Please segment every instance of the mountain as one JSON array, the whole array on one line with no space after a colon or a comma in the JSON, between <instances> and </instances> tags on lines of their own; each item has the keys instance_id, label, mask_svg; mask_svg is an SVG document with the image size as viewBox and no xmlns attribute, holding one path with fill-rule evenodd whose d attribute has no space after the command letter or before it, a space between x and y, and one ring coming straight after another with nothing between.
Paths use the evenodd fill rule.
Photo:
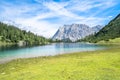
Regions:
<instances>
[{"instance_id":1,"label":"mountain","mask_svg":"<svg viewBox=\"0 0 120 80\"><path fill-rule=\"evenodd\" d=\"M82 39L89 35L94 34L94 33L99 31L102 27L100 25L96 26L93 28L90 27L84 24L73 24L71 25L65 25L62 27L60 27L53 37L52 39L55 40L69 41L73 41L72 42L76 41L80 39Z\"/></svg>"},{"instance_id":2,"label":"mountain","mask_svg":"<svg viewBox=\"0 0 120 80\"><path fill-rule=\"evenodd\" d=\"M99 25L95 25L97 26L92 27L93 31L97 32L96 33L100 31L103 27L104 26Z\"/></svg>"},{"instance_id":3,"label":"mountain","mask_svg":"<svg viewBox=\"0 0 120 80\"><path fill-rule=\"evenodd\" d=\"M120 14L112 20L103 28L97 33L95 35L88 37L87 36L84 40L86 41L93 42L103 41L101 40L108 41L110 39L112 39L120 37Z\"/></svg>"},{"instance_id":4,"label":"mountain","mask_svg":"<svg viewBox=\"0 0 120 80\"><path fill-rule=\"evenodd\" d=\"M22 30L14 26L10 25L0 22L0 42L3 42L16 44L20 43L23 44L24 43L26 45L39 45L48 43L48 39L44 38L45 37L39 36L34 34L29 31L27 32L24 30Z\"/></svg>"},{"instance_id":5,"label":"mountain","mask_svg":"<svg viewBox=\"0 0 120 80\"><path fill-rule=\"evenodd\" d=\"M24 30L28 32L28 30L29 32L31 27L29 26L24 26L15 22L11 20L7 20L5 19L1 21L3 23L8 25L12 25L22 30Z\"/></svg>"}]
</instances>

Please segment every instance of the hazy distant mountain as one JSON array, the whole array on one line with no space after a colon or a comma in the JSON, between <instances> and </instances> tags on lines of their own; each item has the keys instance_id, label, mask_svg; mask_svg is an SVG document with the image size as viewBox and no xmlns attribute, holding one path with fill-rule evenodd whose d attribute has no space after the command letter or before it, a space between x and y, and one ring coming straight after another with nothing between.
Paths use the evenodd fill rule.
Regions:
<instances>
[{"instance_id":1,"label":"hazy distant mountain","mask_svg":"<svg viewBox=\"0 0 120 80\"><path fill-rule=\"evenodd\" d=\"M73 42L78 40L84 38L89 35L94 34L94 33L99 31L99 30L103 27L99 25L92 28L84 24L73 24L71 25L65 25L62 27L60 27L53 37L52 39L54 40L58 40L69 41L67 40L73 41Z\"/></svg>"},{"instance_id":2,"label":"hazy distant mountain","mask_svg":"<svg viewBox=\"0 0 120 80\"><path fill-rule=\"evenodd\" d=\"M103 27L104 26L99 25L95 25L97 26L92 27L93 31L97 32L96 33L100 31Z\"/></svg>"},{"instance_id":3,"label":"hazy distant mountain","mask_svg":"<svg viewBox=\"0 0 120 80\"><path fill-rule=\"evenodd\" d=\"M16 21L8 20L3 20L1 21L0 22L5 23L5 24L14 26L22 30L25 30L26 32L30 32L29 31L40 36L42 36L42 35L37 27L37 30L35 26L33 27L29 25L24 25L14 22Z\"/></svg>"},{"instance_id":4,"label":"hazy distant mountain","mask_svg":"<svg viewBox=\"0 0 120 80\"><path fill-rule=\"evenodd\" d=\"M29 28L31 27L27 26L24 26L20 24L18 24L15 22L11 20L2 20L1 22L5 23L5 24L9 25L18 26L16 27L22 30L26 30L27 32L31 30Z\"/></svg>"}]
</instances>

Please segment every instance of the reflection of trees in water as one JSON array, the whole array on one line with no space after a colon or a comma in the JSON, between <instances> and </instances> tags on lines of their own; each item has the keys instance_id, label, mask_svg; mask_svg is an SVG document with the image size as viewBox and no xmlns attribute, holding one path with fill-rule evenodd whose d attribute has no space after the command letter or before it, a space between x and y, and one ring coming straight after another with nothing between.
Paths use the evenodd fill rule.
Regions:
<instances>
[{"instance_id":1,"label":"reflection of trees in water","mask_svg":"<svg viewBox=\"0 0 120 80\"><path fill-rule=\"evenodd\" d=\"M13 50L24 48L29 48L34 46L25 46L13 45L7 45L5 46L0 46L0 51Z\"/></svg>"}]
</instances>

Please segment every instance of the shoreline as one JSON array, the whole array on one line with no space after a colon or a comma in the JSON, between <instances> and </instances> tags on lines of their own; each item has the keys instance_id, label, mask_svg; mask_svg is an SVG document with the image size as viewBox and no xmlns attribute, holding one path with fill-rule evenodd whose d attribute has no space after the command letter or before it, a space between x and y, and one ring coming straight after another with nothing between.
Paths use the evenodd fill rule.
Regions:
<instances>
[{"instance_id":1,"label":"shoreline","mask_svg":"<svg viewBox=\"0 0 120 80\"><path fill-rule=\"evenodd\" d=\"M68 54L62 54L54 56L49 56L30 58L21 58L13 60L12 61L1 64L0 65L0 80L15 80L19 79L28 80L67 80L69 79L74 80L72 79L81 80L83 79L88 80L106 80L104 79L113 80L118 80L120 79L119 74L120 76L120 47L114 47L104 50L100 50L92 51L80 52ZM12 75L11 73L12 71Z\"/></svg>"},{"instance_id":2,"label":"shoreline","mask_svg":"<svg viewBox=\"0 0 120 80\"><path fill-rule=\"evenodd\" d=\"M8 63L12 61L18 60L21 59L19 60L25 59L29 59L42 58L46 58L53 57L64 56L68 55L81 54L85 54L83 53L87 54L88 52L88 54L92 52L102 51L110 49L108 48L99 50L87 51L83 51L77 52L65 53L53 55L45 56L40 56L34 57L30 57L16 58L12 58L14 59L7 58L7 60L2 59L2 61L0 61L0 64L4 64Z\"/></svg>"},{"instance_id":3,"label":"shoreline","mask_svg":"<svg viewBox=\"0 0 120 80\"><path fill-rule=\"evenodd\" d=\"M12 58L0 59L0 64L2 64L10 62L14 60L23 59L30 59L33 58L31 59L38 58L48 57L46 58L51 57L61 56L74 54L78 53L82 54L83 53L88 53L92 52L103 51L110 50L112 47L112 49L115 48L120 48L120 45L118 44L107 44L109 43L105 44L99 44L98 42L99 45L103 46L107 46L107 48L103 49L95 50L91 51L93 50L89 51L82 51L76 52L62 53L53 55L43 56L38 56L30 57L26 57L18 58L20 57ZM2 60L2 61L1 62L1 60ZM96 43L96 44L97 44L97 43Z\"/></svg>"},{"instance_id":4,"label":"shoreline","mask_svg":"<svg viewBox=\"0 0 120 80\"><path fill-rule=\"evenodd\" d=\"M2 57L0 58L0 64L4 63L9 62L13 60L16 60L16 59L24 59L24 58L36 58L36 57L44 57L45 56L46 57L46 56L49 57L49 56L57 56L58 55L72 54L72 53L83 53L83 52L91 52L91 51L104 50L104 49L107 49L104 46L103 48L99 48L98 49L97 48L92 50L92 49L89 50L89 49L86 50L86 49L85 50L82 50L82 49L76 50L76 51L73 50L73 51L58 52L58 54L54 54L54 52L53 53L51 52L51 53L49 52L48 53L50 53L50 54L46 54L46 55L40 55L39 53L40 53L40 52L38 53L36 52L36 54L39 54L39 55L32 54L36 56L31 56L31 55L29 55L29 51L28 54L25 56L24 55L16 55L16 56L11 56L10 57L8 56L8 57L5 57L3 56L3 58ZM18 47L21 48L21 49L25 47ZM42 51L41 53L45 54ZM56 43L53 43L53 44L56 44ZM36 48L37 46L35 46ZM22 52L24 54L24 52ZM92 44L90 43L90 44ZM8 53L9 54L9 52ZM48 44L49 45L49 44ZM14 47L14 46L13 47ZM34 47L34 46L33 46ZM8 47L9 48L9 47ZM27 48L27 47L26 47ZM29 48L29 47L28 47ZM27 56L28 55L28 56Z\"/></svg>"}]
</instances>

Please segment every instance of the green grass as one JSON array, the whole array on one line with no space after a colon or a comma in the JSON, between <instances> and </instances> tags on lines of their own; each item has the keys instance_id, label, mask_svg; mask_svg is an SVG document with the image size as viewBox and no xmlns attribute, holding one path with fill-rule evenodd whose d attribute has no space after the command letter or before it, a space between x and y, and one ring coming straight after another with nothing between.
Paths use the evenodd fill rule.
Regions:
<instances>
[{"instance_id":1,"label":"green grass","mask_svg":"<svg viewBox=\"0 0 120 80\"><path fill-rule=\"evenodd\" d=\"M120 47L116 47L118 48L113 48L106 50L97 51L85 52L81 52L77 53L60 55L56 56L44 57L33 58L25 59L19 59L8 62L9 63L0 64L0 80L120 80Z\"/></svg>"},{"instance_id":2,"label":"green grass","mask_svg":"<svg viewBox=\"0 0 120 80\"><path fill-rule=\"evenodd\" d=\"M120 38L116 38L114 39L109 39L108 41L104 41L104 40L98 42L98 44L120 44Z\"/></svg>"},{"instance_id":3,"label":"green grass","mask_svg":"<svg viewBox=\"0 0 120 80\"><path fill-rule=\"evenodd\" d=\"M110 39L109 42L114 43L120 43L120 38L116 38L114 39Z\"/></svg>"}]
</instances>

